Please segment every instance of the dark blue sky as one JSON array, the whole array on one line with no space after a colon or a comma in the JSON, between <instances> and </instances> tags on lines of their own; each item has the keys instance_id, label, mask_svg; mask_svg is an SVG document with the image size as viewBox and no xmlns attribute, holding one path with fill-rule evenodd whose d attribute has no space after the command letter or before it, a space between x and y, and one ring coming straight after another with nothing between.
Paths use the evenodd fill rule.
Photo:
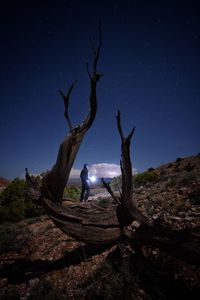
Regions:
<instances>
[{"instance_id":1,"label":"dark blue sky","mask_svg":"<svg viewBox=\"0 0 200 300\"><path fill-rule=\"evenodd\" d=\"M96 40L98 36L98 22L101 18L103 34L103 45L98 70L104 74L98 86L98 110L96 120L84 140L74 165L74 169L80 169L85 161L90 165L103 163L112 164L119 164L120 156L120 141L116 126L116 110L121 109L123 127L127 133L136 124L131 151L134 167L140 171L174 160L179 156L190 156L200 152L200 83L200 4L196 1L145 1L141 0L77 1L2 1L0 5L1 22L0 31L1 35L0 52L0 104L0 132L1 136L0 157L0 177L13 178L22 174L27 166L31 173L38 173L51 168L55 161L59 145L68 130L64 115L64 104L57 90L66 91L71 83L77 78L78 82L71 98L70 114L74 123L80 122L88 112L89 81L86 70L86 62L92 63L92 54L89 38Z\"/></svg>"}]
</instances>

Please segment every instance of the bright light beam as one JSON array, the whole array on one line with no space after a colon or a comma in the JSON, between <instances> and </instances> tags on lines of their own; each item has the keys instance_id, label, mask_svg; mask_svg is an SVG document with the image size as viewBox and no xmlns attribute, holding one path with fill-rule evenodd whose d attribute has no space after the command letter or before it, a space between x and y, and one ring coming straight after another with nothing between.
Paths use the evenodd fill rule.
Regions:
<instances>
[{"instance_id":1,"label":"bright light beam","mask_svg":"<svg viewBox=\"0 0 200 300\"><path fill-rule=\"evenodd\" d=\"M92 176L88 178L92 181L90 182L95 182L96 181L96 177L95 176Z\"/></svg>"}]
</instances>

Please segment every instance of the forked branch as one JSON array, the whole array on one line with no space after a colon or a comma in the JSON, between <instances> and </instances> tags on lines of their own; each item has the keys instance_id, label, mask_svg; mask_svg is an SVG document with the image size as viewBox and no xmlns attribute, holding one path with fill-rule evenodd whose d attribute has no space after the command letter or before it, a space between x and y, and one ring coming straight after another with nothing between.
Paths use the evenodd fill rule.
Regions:
<instances>
[{"instance_id":1,"label":"forked branch","mask_svg":"<svg viewBox=\"0 0 200 300\"><path fill-rule=\"evenodd\" d=\"M146 222L146 217L140 212L135 203L133 197L132 168L132 164L130 154L130 149L131 141L133 134L135 130L135 126L133 128L127 137L124 136L121 124L121 117L120 112L119 110L116 119L117 117L117 126L121 140L121 157L120 164L122 176L122 183L121 208L117 211L119 212L118 216L120 220L121 224L128 225L134 220L136 220L142 223Z\"/></svg>"},{"instance_id":2,"label":"forked branch","mask_svg":"<svg viewBox=\"0 0 200 300\"><path fill-rule=\"evenodd\" d=\"M122 174L122 192L123 202L131 201L133 192L132 177L132 165L130 155L130 147L131 139L135 130L134 126L127 138L124 136L121 124L121 117L120 112L119 110L116 119L117 117L117 126L121 140L121 159L120 163Z\"/></svg>"},{"instance_id":3,"label":"forked branch","mask_svg":"<svg viewBox=\"0 0 200 300\"><path fill-rule=\"evenodd\" d=\"M68 109L69 107L69 102L71 93L76 83L76 81L71 85L66 96L62 91L59 91L64 101L65 109L65 115L70 131L60 146L58 153L56 162L52 169L43 180L42 195L47 198L54 202L61 203L64 189L68 181L69 175L73 165L75 158L85 134L91 126L95 118L97 109L97 102L96 91L97 83L102 75L97 73L97 65L99 58L102 44L102 40L101 27L99 27L99 43L97 49L94 53L93 65L93 69L92 76L90 74L90 95L89 102L90 104L89 111L85 119L80 124L75 127L73 126L70 118Z\"/></svg>"},{"instance_id":4,"label":"forked branch","mask_svg":"<svg viewBox=\"0 0 200 300\"><path fill-rule=\"evenodd\" d=\"M73 129L73 128L69 115L68 109L69 105L69 101L72 90L74 87L77 81L74 81L72 85L70 87L68 91L67 95L64 95L62 91L60 89L59 92L63 99L64 100L65 110L64 114L68 123L70 131Z\"/></svg>"},{"instance_id":5,"label":"forked branch","mask_svg":"<svg viewBox=\"0 0 200 300\"><path fill-rule=\"evenodd\" d=\"M122 193L119 193L119 197L116 196L109 185L102 178L102 181L105 187L115 201L120 204L117 211L120 224L121 228L125 225L130 225L132 221L136 220L140 223L144 223L146 221L146 217L142 214L136 206L133 199L132 166L130 154L130 149L131 139L135 130L134 126L130 133L127 137L124 136L123 131L121 124L121 116L119 110L116 119L117 117L117 126L121 140L121 157L120 164L122 176Z\"/></svg>"}]
</instances>

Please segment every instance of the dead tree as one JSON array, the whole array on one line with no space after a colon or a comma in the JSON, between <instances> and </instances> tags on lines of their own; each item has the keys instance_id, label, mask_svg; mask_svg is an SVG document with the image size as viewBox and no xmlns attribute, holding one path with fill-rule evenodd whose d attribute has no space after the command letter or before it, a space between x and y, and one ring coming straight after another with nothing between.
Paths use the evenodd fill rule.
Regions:
<instances>
[{"instance_id":1,"label":"dead tree","mask_svg":"<svg viewBox=\"0 0 200 300\"><path fill-rule=\"evenodd\" d=\"M113 198L115 203L106 209L98 206L93 203L83 204L75 204L69 201L67 205L62 206L62 200L64 188L67 184L70 172L82 141L86 133L92 125L96 115L97 107L97 99L96 92L97 84L103 74L97 73L97 64L99 59L102 42L101 28L99 26L99 43L97 47L92 44L94 59L91 74L87 64L87 70L90 82L90 105L88 114L84 121L76 126L73 125L68 111L69 102L71 94L76 82L71 85L66 95L63 92L59 91L64 101L65 109L65 115L69 128L69 133L61 144L58 153L56 162L51 171L43 178L41 187L30 175L26 169L26 178L30 188L30 193L33 199L42 205L51 219L63 232L79 241L91 244L107 244L119 241L121 236L125 234L133 248L139 249L146 244L150 244L155 246L174 255L173 246L175 245L168 233L168 243L166 243L166 236L168 231L164 230L162 224L149 224L148 218L141 213L134 202L133 196L132 177L132 166L130 154L130 147L131 141L135 128L132 129L127 137L124 136L121 124L120 112L118 110L117 121L117 126L121 140L121 161L120 161L122 177L122 192L117 197L113 192L108 184L103 180L104 185ZM139 229L133 232L123 230L135 220L139 221L140 226ZM186 245L182 252L184 258L192 257L192 250L188 251L188 246ZM197 249L194 256L198 265L200 255ZM182 245L179 242L179 251Z\"/></svg>"}]
</instances>

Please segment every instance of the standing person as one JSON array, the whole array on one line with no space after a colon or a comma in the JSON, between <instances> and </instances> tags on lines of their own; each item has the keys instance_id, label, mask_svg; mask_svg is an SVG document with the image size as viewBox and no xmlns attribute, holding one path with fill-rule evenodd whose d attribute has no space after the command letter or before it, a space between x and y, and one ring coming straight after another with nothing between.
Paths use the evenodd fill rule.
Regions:
<instances>
[{"instance_id":1,"label":"standing person","mask_svg":"<svg viewBox=\"0 0 200 300\"><path fill-rule=\"evenodd\" d=\"M80 202L87 202L87 200L90 194L90 181L88 175L89 171L88 166L88 164L84 164L83 168L80 174L80 176L82 184L82 190L80 200Z\"/></svg>"}]
</instances>

